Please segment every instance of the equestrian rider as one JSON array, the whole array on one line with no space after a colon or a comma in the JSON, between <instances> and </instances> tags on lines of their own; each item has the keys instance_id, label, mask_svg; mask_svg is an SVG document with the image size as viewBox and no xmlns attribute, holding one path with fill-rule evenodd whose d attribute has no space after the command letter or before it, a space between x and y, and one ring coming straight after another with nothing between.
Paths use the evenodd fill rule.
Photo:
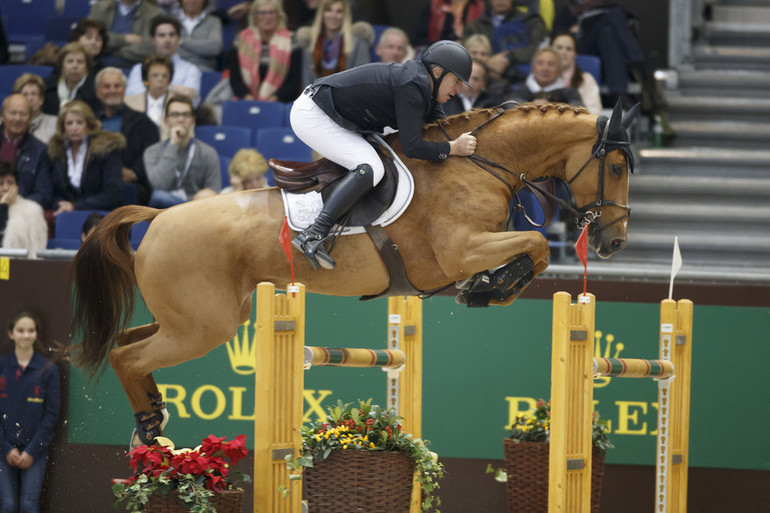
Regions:
<instances>
[{"instance_id":1,"label":"equestrian rider","mask_svg":"<svg viewBox=\"0 0 770 513\"><path fill-rule=\"evenodd\" d=\"M404 154L408 157L429 160L443 160L452 155L467 156L475 152L476 138L466 132L450 142L435 142L422 140L422 128L425 123L446 117L441 104L458 93L463 83L467 85L472 69L472 57L462 45L451 41L439 41L425 50L421 61L407 61L403 63L373 63L363 65L316 80L293 104L290 119L293 130L302 141L326 158L350 170L349 174L342 178L313 224L301 232L292 242L294 247L303 251L315 269L333 269L336 263L327 252L325 242L331 227L367 192L380 182L384 174L384 167L377 152L361 134L364 130L382 132L385 127L397 128Z\"/></svg>"}]
</instances>

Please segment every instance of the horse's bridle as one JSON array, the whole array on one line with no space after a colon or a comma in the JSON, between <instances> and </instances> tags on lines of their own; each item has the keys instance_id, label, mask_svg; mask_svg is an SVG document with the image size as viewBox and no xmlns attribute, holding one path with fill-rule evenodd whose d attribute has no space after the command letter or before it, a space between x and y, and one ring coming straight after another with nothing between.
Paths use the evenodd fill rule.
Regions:
<instances>
[{"instance_id":1,"label":"horse's bridle","mask_svg":"<svg viewBox=\"0 0 770 513\"><path fill-rule=\"evenodd\" d=\"M497 168L519 179L523 184L555 202L575 216L577 225L581 229L588 224L591 232L596 233L629 217L631 209L629 205L620 204L604 198L604 185L605 163L608 144L614 147L629 147L629 142L609 140L608 135L609 122L607 123L593 150L591 155L579 170L566 182L569 186L578 178L594 158L599 158L599 165L597 199L593 202L580 207L576 206L574 196L570 190L570 203L565 201L536 183L527 179L524 173L519 175L496 162L475 154L466 157L472 162L505 184L512 193L512 197L516 197L515 189L507 180L491 168ZM603 214L601 209L603 205L615 206L624 209L625 213L607 224L597 226L595 222ZM510 107L500 106L495 114L471 131L470 135L475 136L478 132L503 114ZM451 139L443 126L439 124L447 139ZM517 208L523 208L517 198Z\"/></svg>"}]
</instances>

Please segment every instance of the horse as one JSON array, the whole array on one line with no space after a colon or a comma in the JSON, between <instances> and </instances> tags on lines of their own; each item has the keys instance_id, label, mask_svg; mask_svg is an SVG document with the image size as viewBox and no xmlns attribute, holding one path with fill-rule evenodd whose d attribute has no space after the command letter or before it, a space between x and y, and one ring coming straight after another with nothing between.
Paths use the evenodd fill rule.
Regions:
<instances>
[{"instance_id":1,"label":"horse","mask_svg":"<svg viewBox=\"0 0 770 513\"><path fill-rule=\"evenodd\" d=\"M269 281L284 289L292 280L292 268L278 240L285 218L281 193L275 187L231 193L189 202L162 211L137 205L118 208L102 220L80 248L73 262L74 302L72 317L72 337L83 337L75 361L90 371L92 378L105 371L107 356L124 389L134 413L139 440L147 444L162 433L163 403L151 372L203 356L234 337L239 326L249 318L253 293L258 282ZM549 245L538 231L511 232L503 230L514 193L527 182L549 175L569 182L576 213L590 226L588 242L600 257L607 257L626 246L630 156L627 130L633 115L617 106L610 119L589 114L585 109L568 106L526 104L510 109L486 109L460 114L423 127L425 140L442 141L473 130L477 138L476 159L457 157L435 162L410 159L403 155L397 136L388 141L414 175L414 198L402 215L384 229L400 251L409 280L420 290L430 290L466 280L483 271L502 267L525 255L532 259L531 279L548 267ZM364 234L339 237L335 247L336 270L314 270L300 252L294 251L295 277L311 292L337 296L376 295L389 287L389 275L373 242ZM128 329L137 286L154 319L153 323ZM151 223L135 254L127 241L132 224L146 220ZM491 300L491 304L510 305L518 293L503 300Z\"/></svg>"}]
</instances>

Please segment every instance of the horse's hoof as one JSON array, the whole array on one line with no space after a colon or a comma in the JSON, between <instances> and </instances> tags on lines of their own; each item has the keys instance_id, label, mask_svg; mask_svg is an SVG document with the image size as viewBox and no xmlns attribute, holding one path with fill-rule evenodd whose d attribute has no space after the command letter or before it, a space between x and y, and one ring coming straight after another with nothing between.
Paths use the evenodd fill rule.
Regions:
<instances>
[{"instance_id":1,"label":"horse's hoof","mask_svg":"<svg viewBox=\"0 0 770 513\"><path fill-rule=\"evenodd\" d=\"M456 297L456 303L465 305L470 308L481 307L485 307L489 306L489 303L492 298L492 292L472 292L464 290L459 293Z\"/></svg>"}]
</instances>

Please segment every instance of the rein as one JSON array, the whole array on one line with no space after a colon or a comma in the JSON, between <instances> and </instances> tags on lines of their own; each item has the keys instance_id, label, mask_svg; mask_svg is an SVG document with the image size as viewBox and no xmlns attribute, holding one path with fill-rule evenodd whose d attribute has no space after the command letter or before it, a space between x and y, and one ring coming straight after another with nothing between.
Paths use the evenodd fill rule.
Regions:
<instances>
[{"instance_id":1,"label":"rein","mask_svg":"<svg viewBox=\"0 0 770 513\"><path fill-rule=\"evenodd\" d=\"M551 221L548 215L542 224L537 224L530 219L519 199L513 186L502 176L491 168L496 168L517 178L534 193L548 198L575 216L578 228L583 229L585 225L594 223L602 214L601 206L606 205L615 206L625 209L626 213L607 224L597 227L593 224L592 231L599 232L629 217L630 213L630 206L604 199L604 178L606 151L607 144L622 146L629 146L628 142L607 140L608 125L606 125L604 131L591 155L571 179L566 184L571 185L584 171L592 159L596 158L600 161L597 192L597 200L581 207L575 205L574 197L570 191L570 203L565 201L536 183L527 179L525 174L518 175L509 169L494 161L475 154L466 157L472 162L505 184L516 199L516 209L522 211L529 222L537 228L546 225ZM494 115L472 130L469 134L474 136L485 127L506 112L508 108L500 106ZM448 141L452 140L443 125L438 124ZM591 211L595 207L598 211Z\"/></svg>"}]
</instances>

